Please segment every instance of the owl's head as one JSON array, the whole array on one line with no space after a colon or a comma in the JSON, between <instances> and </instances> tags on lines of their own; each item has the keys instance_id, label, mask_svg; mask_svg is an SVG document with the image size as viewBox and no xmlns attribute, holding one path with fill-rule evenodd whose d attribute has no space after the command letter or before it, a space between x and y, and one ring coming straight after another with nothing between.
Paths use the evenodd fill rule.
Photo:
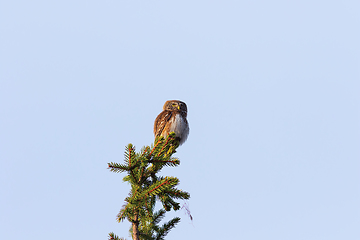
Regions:
<instances>
[{"instance_id":1,"label":"owl's head","mask_svg":"<svg viewBox=\"0 0 360 240\"><path fill-rule=\"evenodd\" d=\"M187 106L184 102L177 100L170 100L166 101L163 107L163 110L174 111L178 111L182 112L186 114L187 112Z\"/></svg>"}]
</instances>

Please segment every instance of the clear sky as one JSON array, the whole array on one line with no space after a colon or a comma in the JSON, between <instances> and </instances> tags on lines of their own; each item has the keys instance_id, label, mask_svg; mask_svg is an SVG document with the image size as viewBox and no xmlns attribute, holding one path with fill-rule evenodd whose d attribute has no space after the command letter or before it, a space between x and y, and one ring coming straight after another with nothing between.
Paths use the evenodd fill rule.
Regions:
<instances>
[{"instance_id":1,"label":"clear sky","mask_svg":"<svg viewBox=\"0 0 360 240\"><path fill-rule=\"evenodd\" d=\"M321 240L360 240L360 95L360 1L279 1L166 1L94 0L31 1L15 0L0 2L0 239L62 240L67 239L106 239L109 231L128 238L129 222L117 223L116 218L130 187L121 181L124 175L108 172L107 162L122 162L125 144L133 143L138 149L153 142L153 122L166 100L177 99L187 102L190 134L186 143L179 148L176 155L181 161L179 168L166 170L162 174L180 177L180 189L190 192L191 198L188 202L194 221L190 221L183 210L167 216L181 216L182 222L168 234L168 239Z\"/></svg>"}]
</instances>

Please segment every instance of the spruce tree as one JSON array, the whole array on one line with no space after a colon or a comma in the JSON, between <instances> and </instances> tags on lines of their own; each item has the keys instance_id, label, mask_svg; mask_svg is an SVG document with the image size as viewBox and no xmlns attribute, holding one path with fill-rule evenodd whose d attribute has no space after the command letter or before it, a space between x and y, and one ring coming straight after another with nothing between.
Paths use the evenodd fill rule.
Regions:
<instances>
[{"instance_id":1,"label":"spruce tree","mask_svg":"<svg viewBox=\"0 0 360 240\"><path fill-rule=\"evenodd\" d=\"M177 167L180 163L178 158L172 157L180 143L173 132L165 139L162 137L157 137L154 143L151 147L147 146L142 148L140 152L136 153L134 145L130 144L126 147L124 164L110 162L108 164L110 171L118 173L126 172L127 174L122 180L131 184L130 194L125 199L125 203L117 216L117 221L120 222L126 219L131 223L130 230L133 240L163 240L170 230L181 220L178 216L160 226L159 223L164 217L166 212L172 209L176 211L180 209L180 204L175 200L180 199L190 199L190 194L175 187L179 184L179 178L166 176L167 177L157 176L163 167ZM155 212L155 205L158 200L162 203L162 208ZM120 238L113 233L109 233L109 239L120 240Z\"/></svg>"}]
</instances>

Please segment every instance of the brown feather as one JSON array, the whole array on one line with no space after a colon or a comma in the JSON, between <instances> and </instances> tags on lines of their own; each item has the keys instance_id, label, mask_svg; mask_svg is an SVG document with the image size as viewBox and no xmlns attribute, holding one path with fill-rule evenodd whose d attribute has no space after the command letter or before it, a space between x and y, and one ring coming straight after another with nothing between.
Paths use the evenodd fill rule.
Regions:
<instances>
[{"instance_id":1,"label":"brown feather","mask_svg":"<svg viewBox=\"0 0 360 240\"><path fill-rule=\"evenodd\" d=\"M172 115L172 112L170 111L164 110L159 114L155 120L154 125L154 133L155 137L160 136L165 128L170 119Z\"/></svg>"}]
</instances>

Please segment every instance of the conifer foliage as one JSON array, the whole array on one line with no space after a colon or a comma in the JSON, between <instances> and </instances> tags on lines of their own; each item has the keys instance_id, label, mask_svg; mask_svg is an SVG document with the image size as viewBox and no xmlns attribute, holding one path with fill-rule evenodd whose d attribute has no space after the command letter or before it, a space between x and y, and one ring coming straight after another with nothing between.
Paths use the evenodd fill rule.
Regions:
<instances>
[{"instance_id":1,"label":"conifer foliage","mask_svg":"<svg viewBox=\"0 0 360 240\"><path fill-rule=\"evenodd\" d=\"M180 163L178 158L172 157L179 145L174 133L172 133L165 139L159 136L155 140L154 145L145 147L137 154L134 147L131 143L126 147L124 164L121 164L112 162L108 164L110 171L117 173L127 172L127 174L122 180L131 184L130 194L125 199L125 203L117 216L118 223L126 218L131 224L130 230L133 240L163 240L168 233L181 220L177 216L159 227L160 222L164 217L166 211L175 210L180 210L180 204L175 200L180 199L190 199L190 194L175 187L179 184L179 179L175 177L163 177L157 175L163 167L177 167ZM161 201L163 208L155 212L155 202ZM120 240L120 238L113 233L109 233L109 239Z\"/></svg>"}]
</instances>

